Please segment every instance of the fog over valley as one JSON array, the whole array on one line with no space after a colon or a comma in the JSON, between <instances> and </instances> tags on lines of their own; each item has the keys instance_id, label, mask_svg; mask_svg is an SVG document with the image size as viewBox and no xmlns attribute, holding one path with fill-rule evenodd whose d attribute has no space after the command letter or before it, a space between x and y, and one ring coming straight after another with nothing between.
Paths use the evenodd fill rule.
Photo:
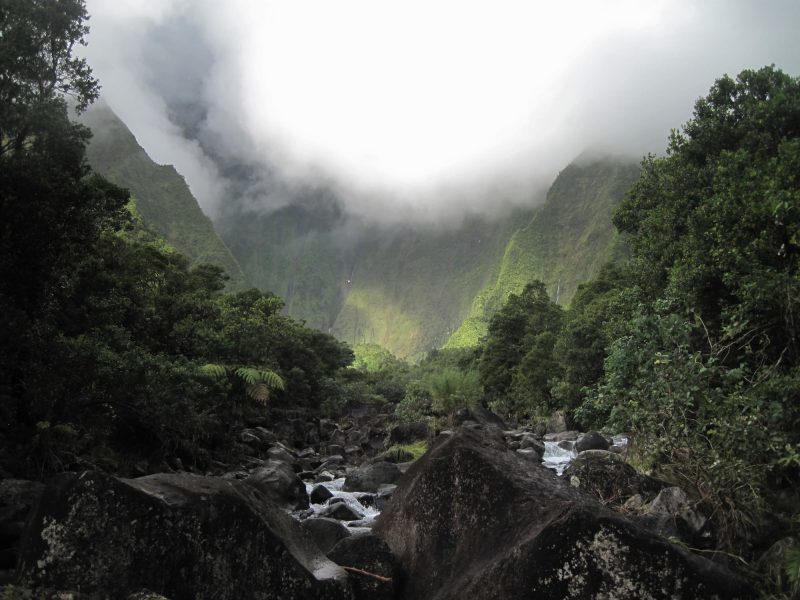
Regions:
<instances>
[{"instance_id":1,"label":"fog over valley","mask_svg":"<svg viewBox=\"0 0 800 600\"><path fill-rule=\"evenodd\" d=\"M528 203L540 197L560 169L584 152L635 157L665 149L667 132L691 118L691 107L717 76L774 63L791 74L800 71L800 4L792 1L756 2L591 2L533 3L517 1L485 2L276 2L189 0L89 0L91 33L85 55L103 85L102 95L156 162L175 165L208 215L217 215L223 203L234 201L259 210L286 206L312 189L329 191L352 212L368 220L440 222L468 212L491 213L514 203Z\"/></svg>"}]
</instances>

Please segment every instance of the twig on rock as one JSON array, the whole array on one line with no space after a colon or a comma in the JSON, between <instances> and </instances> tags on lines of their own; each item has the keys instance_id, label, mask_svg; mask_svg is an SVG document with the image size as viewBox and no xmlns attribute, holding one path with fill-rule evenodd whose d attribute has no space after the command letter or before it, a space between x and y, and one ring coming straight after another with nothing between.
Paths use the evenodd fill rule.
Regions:
<instances>
[{"instance_id":1,"label":"twig on rock","mask_svg":"<svg viewBox=\"0 0 800 600\"><path fill-rule=\"evenodd\" d=\"M385 583L392 583L392 578L383 576L373 573L357 568L353 567L343 566L342 568L347 571L353 572L359 574L370 577Z\"/></svg>"}]
</instances>

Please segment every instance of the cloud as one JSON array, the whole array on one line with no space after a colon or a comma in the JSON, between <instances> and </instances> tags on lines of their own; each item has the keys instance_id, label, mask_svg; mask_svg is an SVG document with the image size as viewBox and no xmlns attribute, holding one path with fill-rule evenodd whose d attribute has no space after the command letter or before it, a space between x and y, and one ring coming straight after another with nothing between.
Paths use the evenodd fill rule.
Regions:
<instances>
[{"instance_id":1,"label":"cloud","mask_svg":"<svg viewBox=\"0 0 800 600\"><path fill-rule=\"evenodd\" d=\"M275 2L252 0L88 0L92 31L87 55L103 85L103 95L157 162L175 163L208 213L243 196L250 207L273 207L293 202L300 189L317 186L334 190L350 211L371 219L434 219L460 211L490 212L506 202L524 201L585 149L637 156L663 150L669 130L688 120L694 100L706 92L717 76L772 63L795 75L800 71L800 39L792 26L800 21L800 4L790 0L766 3L697 0L534 3L520 0L409 0L399 3L365 0Z\"/></svg>"}]
</instances>

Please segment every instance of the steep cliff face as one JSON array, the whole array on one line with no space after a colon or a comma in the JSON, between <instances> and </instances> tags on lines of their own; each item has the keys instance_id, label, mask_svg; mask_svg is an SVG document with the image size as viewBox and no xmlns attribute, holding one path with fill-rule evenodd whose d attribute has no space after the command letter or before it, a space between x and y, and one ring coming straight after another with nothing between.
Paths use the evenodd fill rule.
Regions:
<instances>
[{"instance_id":1,"label":"steep cliff face","mask_svg":"<svg viewBox=\"0 0 800 600\"><path fill-rule=\"evenodd\" d=\"M440 347L466 316L476 293L489 283L510 236L531 217L531 210L518 209L499 219L469 218L459 225L444 228L400 226L379 228L342 213L333 199L321 196L308 198L268 214L228 212L221 224L222 234L241 263L248 279L259 287L273 291L285 299L288 313L349 343L378 343L402 358L418 358L431 348Z\"/></svg>"},{"instance_id":2,"label":"steep cliff face","mask_svg":"<svg viewBox=\"0 0 800 600\"><path fill-rule=\"evenodd\" d=\"M94 169L117 184L130 189L144 224L196 263L209 262L225 269L231 278L229 287L236 289L248 283L282 296L288 313L351 344L377 343L401 358L417 359L433 348L475 346L485 333L488 321L509 296L534 278L543 280L553 298L568 304L578 285L595 275L603 263L624 253L624 248L611 222L611 214L638 173L637 164L607 159L571 164L557 176L543 204L535 208L518 208L494 219L473 216L447 226L376 226L346 213L330 189L310 187L285 191L290 200L282 207L268 212L254 210L233 197L223 208L216 224L220 237L201 210L183 178L170 166L159 166L150 159L127 128L103 102L86 112L82 120L95 132L87 154ZM247 170L229 166L226 175L244 191L249 186Z\"/></svg>"},{"instance_id":3,"label":"steep cliff face","mask_svg":"<svg viewBox=\"0 0 800 600\"><path fill-rule=\"evenodd\" d=\"M269 213L258 213L229 206L220 224L222 235L238 258L249 281L284 298L289 313L352 344L377 343L401 358L417 359L432 348L474 346L486 332L487 322L511 294L519 291L532 279L544 280L552 297L567 305L579 284L595 275L603 263L624 254L624 248L610 220L613 211L638 173L638 166L629 162L607 159L570 165L559 174L549 191L545 203L535 208L517 209L499 219L472 217L450 227L399 226L390 228L368 225L343 211L330 193L308 189L289 205Z\"/></svg>"},{"instance_id":4,"label":"steep cliff face","mask_svg":"<svg viewBox=\"0 0 800 600\"><path fill-rule=\"evenodd\" d=\"M519 293L527 282L537 278L545 283L552 298L563 305L568 304L579 285L596 275L603 263L622 257L626 252L624 244L611 222L613 211L638 175L639 169L637 164L620 160L605 159L588 162L573 163L560 172L550 189L544 204L536 210L529 223L514 233L507 245L493 280L477 294L466 318L447 342L447 347L466 347L475 345L485 335L488 321L512 293Z\"/></svg>"},{"instance_id":5,"label":"steep cliff face","mask_svg":"<svg viewBox=\"0 0 800 600\"><path fill-rule=\"evenodd\" d=\"M192 264L209 263L223 268L229 276L228 287L234 289L245 287L245 279L238 262L216 232L212 221L203 213L182 176L170 165L159 165L152 161L125 125L104 102L99 101L81 117L81 121L92 130L93 136L87 151L88 160L94 170L116 184L130 190L137 211L147 227L189 258Z\"/></svg>"}]
</instances>

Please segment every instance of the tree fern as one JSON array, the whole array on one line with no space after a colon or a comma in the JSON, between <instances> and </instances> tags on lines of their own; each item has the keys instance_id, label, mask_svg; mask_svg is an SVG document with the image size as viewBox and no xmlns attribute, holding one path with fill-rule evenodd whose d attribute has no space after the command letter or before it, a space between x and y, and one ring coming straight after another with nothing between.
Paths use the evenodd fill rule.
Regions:
<instances>
[{"instance_id":1,"label":"tree fern","mask_svg":"<svg viewBox=\"0 0 800 600\"><path fill-rule=\"evenodd\" d=\"M245 383L247 396L263 404L267 403L272 389L285 390L284 380L272 370L253 367L233 367L217 363L207 363L200 368L201 372L215 378L232 377L238 378Z\"/></svg>"},{"instance_id":2,"label":"tree fern","mask_svg":"<svg viewBox=\"0 0 800 600\"><path fill-rule=\"evenodd\" d=\"M209 363L200 367L200 371L205 374L209 375L216 378L221 378L227 375L228 371L228 367L224 365L215 363Z\"/></svg>"}]
</instances>

